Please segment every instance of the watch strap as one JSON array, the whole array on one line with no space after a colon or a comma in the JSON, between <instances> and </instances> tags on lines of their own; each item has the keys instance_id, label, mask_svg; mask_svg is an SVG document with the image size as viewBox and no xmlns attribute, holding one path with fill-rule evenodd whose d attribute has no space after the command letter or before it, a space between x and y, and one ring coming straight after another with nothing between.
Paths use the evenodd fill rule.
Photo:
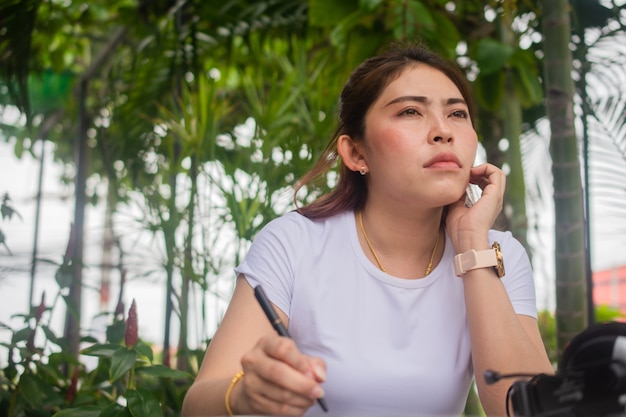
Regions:
<instances>
[{"instance_id":1,"label":"watch strap","mask_svg":"<svg viewBox=\"0 0 626 417\"><path fill-rule=\"evenodd\" d=\"M460 276L471 270L488 267L496 267L499 263L495 248L490 248L492 249L478 251L474 250L471 250L455 256L454 261L455 275Z\"/></svg>"}]
</instances>

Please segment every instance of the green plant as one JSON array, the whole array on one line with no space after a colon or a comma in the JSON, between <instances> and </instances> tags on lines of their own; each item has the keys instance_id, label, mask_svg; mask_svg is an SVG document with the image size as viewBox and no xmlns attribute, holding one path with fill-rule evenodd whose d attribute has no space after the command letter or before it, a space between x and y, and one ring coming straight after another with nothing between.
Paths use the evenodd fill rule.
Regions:
<instances>
[{"instance_id":1,"label":"green plant","mask_svg":"<svg viewBox=\"0 0 626 417\"><path fill-rule=\"evenodd\" d=\"M598 305L595 309L595 321L600 323L603 322L622 320L626 317L618 308L606 305Z\"/></svg>"},{"instance_id":2,"label":"green plant","mask_svg":"<svg viewBox=\"0 0 626 417\"><path fill-rule=\"evenodd\" d=\"M553 313L546 310L538 311L538 324L541 336L550 361L554 366L558 361L558 353L556 337L556 321Z\"/></svg>"},{"instance_id":3,"label":"green plant","mask_svg":"<svg viewBox=\"0 0 626 417\"><path fill-rule=\"evenodd\" d=\"M11 203L11 200L8 193L4 193L2 197L2 201L0 205L0 214L3 220L7 219L11 220L14 215L21 219L21 215L14 209ZM4 247L9 254L11 254L9 247L6 242L6 237L0 228L0 245L4 246Z\"/></svg>"},{"instance_id":4,"label":"green plant","mask_svg":"<svg viewBox=\"0 0 626 417\"><path fill-rule=\"evenodd\" d=\"M12 316L23 319L23 326L13 329L6 324L0 322L0 329L11 332L10 342L0 344L7 349L7 366L3 368L0 377L0 416L43 416L50 415L65 403L65 394L68 388L68 380L63 373L64 369L76 369L80 364L73 358L63 353L63 340L55 336L49 326L49 309L45 303L45 294L43 294L39 306L32 308L29 314Z\"/></svg>"},{"instance_id":5,"label":"green plant","mask_svg":"<svg viewBox=\"0 0 626 417\"><path fill-rule=\"evenodd\" d=\"M190 374L154 364L153 349L140 339L135 302L130 307L128 317L124 320L123 303L119 302L111 324L107 327L105 343L98 343L92 336L81 337L81 343L91 345L80 352L83 357L97 357L97 364L92 370L82 360L67 353L67 341L56 336L48 324L53 307L47 307L44 294L38 307L32 308L29 314L13 316L23 318L24 326L14 329L5 324L0 324L1 329L11 331L10 342L0 344L8 350L8 363L0 375L0 417L43 416L66 417L70 416L95 417L130 416L134 417L171 416L178 415L184 395L193 378Z\"/></svg>"},{"instance_id":6,"label":"green plant","mask_svg":"<svg viewBox=\"0 0 626 417\"><path fill-rule=\"evenodd\" d=\"M558 351L556 333L556 322L554 314L552 312L543 310L538 313L538 323L543 342L550 360L555 367L557 365L560 357L560 352ZM599 323L624 319L626 316L619 311L619 309L605 305L595 305L595 321Z\"/></svg>"}]
</instances>

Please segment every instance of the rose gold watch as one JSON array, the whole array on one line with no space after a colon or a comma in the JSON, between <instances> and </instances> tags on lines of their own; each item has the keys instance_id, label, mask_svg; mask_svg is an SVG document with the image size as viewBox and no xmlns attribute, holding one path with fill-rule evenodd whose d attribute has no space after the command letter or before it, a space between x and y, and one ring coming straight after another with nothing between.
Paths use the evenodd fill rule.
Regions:
<instances>
[{"instance_id":1,"label":"rose gold watch","mask_svg":"<svg viewBox=\"0 0 626 417\"><path fill-rule=\"evenodd\" d=\"M461 276L471 270L489 267L494 267L496 273L499 278L502 278L505 274L503 259L500 246L498 242L494 242L491 249L479 251L471 250L455 256L454 263L455 272L457 276Z\"/></svg>"}]
</instances>

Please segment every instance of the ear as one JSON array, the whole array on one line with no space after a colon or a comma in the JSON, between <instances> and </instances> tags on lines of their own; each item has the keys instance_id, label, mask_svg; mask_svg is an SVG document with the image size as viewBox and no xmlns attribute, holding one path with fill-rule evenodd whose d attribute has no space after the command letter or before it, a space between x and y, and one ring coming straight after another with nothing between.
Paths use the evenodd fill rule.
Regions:
<instances>
[{"instance_id":1,"label":"ear","mask_svg":"<svg viewBox=\"0 0 626 417\"><path fill-rule=\"evenodd\" d=\"M368 170L368 165L361 151L360 142L356 142L349 136L344 134L344 135L339 136L337 143L337 152L346 167L351 170L357 172L365 170L366 173Z\"/></svg>"}]
</instances>

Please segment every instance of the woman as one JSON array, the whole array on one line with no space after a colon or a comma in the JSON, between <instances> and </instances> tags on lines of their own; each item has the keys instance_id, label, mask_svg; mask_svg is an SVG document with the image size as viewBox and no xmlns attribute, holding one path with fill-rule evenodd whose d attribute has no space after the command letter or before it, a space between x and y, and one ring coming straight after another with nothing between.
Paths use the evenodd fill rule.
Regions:
<instances>
[{"instance_id":1,"label":"woman","mask_svg":"<svg viewBox=\"0 0 626 417\"><path fill-rule=\"evenodd\" d=\"M484 371L539 373L552 371L537 326L534 288L529 260L521 245L508 233L489 230L502 206L506 176L490 163L473 167L477 146L469 88L459 69L422 47L394 48L359 65L342 90L337 131L315 167L300 181L299 188L324 174L339 156L341 165L338 184L333 191L310 204L270 222L258 235L243 263L236 268L237 284L227 312L207 351L201 369L184 402L183 415L267 414L280 415L324 414L316 400L324 396L332 415L460 415L475 373L482 406L489 415L504 416L509 379L487 386L482 377ZM253 287L262 285L282 321L288 325L292 340L277 335L254 298ZM466 204L465 190L471 182L482 188L482 196L474 205ZM479 257L477 266L472 264L475 253Z\"/></svg>"}]
</instances>

